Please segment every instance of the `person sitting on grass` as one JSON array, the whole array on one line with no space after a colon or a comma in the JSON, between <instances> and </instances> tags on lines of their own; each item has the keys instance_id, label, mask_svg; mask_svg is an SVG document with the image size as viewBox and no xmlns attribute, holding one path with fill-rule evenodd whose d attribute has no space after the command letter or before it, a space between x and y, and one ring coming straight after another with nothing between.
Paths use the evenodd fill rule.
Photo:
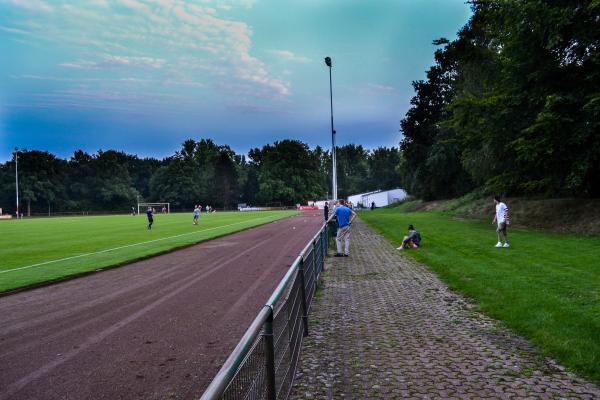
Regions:
<instances>
[{"instance_id":1,"label":"person sitting on grass","mask_svg":"<svg viewBox=\"0 0 600 400\"><path fill-rule=\"evenodd\" d=\"M396 249L400 250L412 248L418 248L420 244L421 238L419 231L418 232L411 223L408 227L408 232L409 232L408 236L404 236L401 246Z\"/></svg>"}]
</instances>

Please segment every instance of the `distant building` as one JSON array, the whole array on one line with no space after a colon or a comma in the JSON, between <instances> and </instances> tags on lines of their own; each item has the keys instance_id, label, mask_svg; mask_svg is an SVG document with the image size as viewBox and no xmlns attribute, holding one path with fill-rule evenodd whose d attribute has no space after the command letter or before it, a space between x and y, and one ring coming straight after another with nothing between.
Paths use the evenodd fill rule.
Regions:
<instances>
[{"instance_id":1,"label":"distant building","mask_svg":"<svg viewBox=\"0 0 600 400\"><path fill-rule=\"evenodd\" d=\"M384 191L378 190L376 191L353 195L348 197L347 200L353 203L354 206L361 206L364 208L370 208L372 203L374 202L376 207L383 207L393 203L405 200L408 196L406 191L398 188L399 189L395 189Z\"/></svg>"}]
</instances>

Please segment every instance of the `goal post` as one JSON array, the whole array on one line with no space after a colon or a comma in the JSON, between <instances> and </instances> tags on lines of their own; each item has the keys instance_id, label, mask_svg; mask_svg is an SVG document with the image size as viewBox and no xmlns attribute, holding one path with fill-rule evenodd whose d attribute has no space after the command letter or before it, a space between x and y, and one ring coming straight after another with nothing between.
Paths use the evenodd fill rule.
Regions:
<instances>
[{"instance_id":1,"label":"goal post","mask_svg":"<svg viewBox=\"0 0 600 400\"><path fill-rule=\"evenodd\" d=\"M142 203L137 203L137 214L140 214L140 208L147 207L155 207L166 208L166 213L169 214L170 212L170 203L168 202L144 202Z\"/></svg>"}]
</instances>

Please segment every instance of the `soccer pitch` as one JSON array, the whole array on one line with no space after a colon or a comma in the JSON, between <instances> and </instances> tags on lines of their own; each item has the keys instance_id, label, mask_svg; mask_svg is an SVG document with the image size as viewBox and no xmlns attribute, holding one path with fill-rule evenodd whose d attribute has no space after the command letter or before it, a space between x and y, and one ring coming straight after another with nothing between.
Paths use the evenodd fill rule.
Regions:
<instances>
[{"instance_id":1,"label":"soccer pitch","mask_svg":"<svg viewBox=\"0 0 600 400\"><path fill-rule=\"evenodd\" d=\"M207 214L202 214L198 225L192 225L192 213L156 214L152 231L147 229L147 220L145 214L135 215L46 218L0 221L0 292L59 279L117 265L183 246L199 242L297 214L297 211L263 211L259 212L226 212Z\"/></svg>"}]
</instances>

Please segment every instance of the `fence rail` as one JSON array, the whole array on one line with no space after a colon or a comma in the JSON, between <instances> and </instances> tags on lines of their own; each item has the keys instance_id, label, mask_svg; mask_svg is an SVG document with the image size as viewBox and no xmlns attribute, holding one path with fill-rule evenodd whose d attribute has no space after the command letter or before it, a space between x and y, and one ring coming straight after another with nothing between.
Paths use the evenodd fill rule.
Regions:
<instances>
[{"instance_id":1,"label":"fence rail","mask_svg":"<svg viewBox=\"0 0 600 400\"><path fill-rule=\"evenodd\" d=\"M316 291L318 278L323 268L329 241L329 229L325 224L298 256L265 305L260 311L233 351L202 396L200 400L231 399L253 400L258 399L273 400L287 399L291 392L292 387L303 339L308 333L308 314Z\"/></svg>"}]
</instances>

